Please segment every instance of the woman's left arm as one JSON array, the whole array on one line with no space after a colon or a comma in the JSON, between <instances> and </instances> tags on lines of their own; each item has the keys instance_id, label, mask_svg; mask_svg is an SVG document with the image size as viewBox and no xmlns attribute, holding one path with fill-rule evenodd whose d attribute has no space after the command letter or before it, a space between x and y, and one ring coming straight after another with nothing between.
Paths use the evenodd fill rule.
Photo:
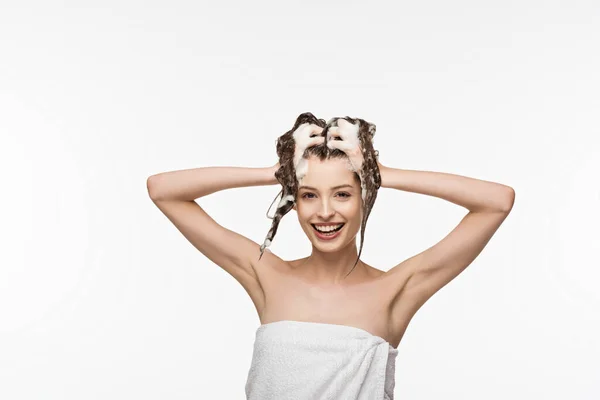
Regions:
<instances>
[{"instance_id":1,"label":"woman's left arm","mask_svg":"<svg viewBox=\"0 0 600 400\"><path fill-rule=\"evenodd\" d=\"M391 319L400 326L411 316L434 294L466 269L481 252L511 211L515 196L514 190L509 186L448 173L397 169L379 165L382 182L381 186L438 197L467 208L469 211L455 228L436 244L416 255L402 262L388 271L394 296L391 308Z\"/></svg>"},{"instance_id":2,"label":"woman's left arm","mask_svg":"<svg viewBox=\"0 0 600 400\"><path fill-rule=\"evenodd\" d=\"M378 163L382 182L380 186L437 197L464 207L470 211L477 212L509 212L514 204L515 192L511 187L501 184L458 175L440 172L409 170L386 167Z\"/></svg>"}]
</instances>

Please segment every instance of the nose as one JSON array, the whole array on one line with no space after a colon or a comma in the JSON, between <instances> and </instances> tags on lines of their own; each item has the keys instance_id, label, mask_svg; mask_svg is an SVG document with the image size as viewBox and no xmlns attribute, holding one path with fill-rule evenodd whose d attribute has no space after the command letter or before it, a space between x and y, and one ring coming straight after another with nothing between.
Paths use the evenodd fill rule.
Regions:
<instances>
[{"instance_id":1,"label":"nose","mask_svg":"<svg viewBox=\"0 0 600 400\"><path fill-rule=\"evenodd\" d=\"M324 219L328 219L332 217L335 213L335 209L327 200L323 200L325 201L321 202L321 207L320 207L318 212L317 213L318 217Z\"/></svg>"}]
</instances>

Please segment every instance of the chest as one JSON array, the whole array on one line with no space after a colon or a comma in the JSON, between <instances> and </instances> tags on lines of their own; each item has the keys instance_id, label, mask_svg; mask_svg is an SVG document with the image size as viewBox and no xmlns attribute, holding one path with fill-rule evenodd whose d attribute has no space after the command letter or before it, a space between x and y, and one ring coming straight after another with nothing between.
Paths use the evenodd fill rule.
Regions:
<instances>
[{"instance_id":1,"label":"chest","mask_svg":"<svg viewBox=\"0 0 600 400\"><path fill-rule=\"evenodd\" d=\"M389 302L375 281L349 287L321 287L308 284L299 280L287 277L280 277L276 283L265 288L265 306L261 315L261 324L285 320L347 325L363 329L375 335L385 338L389 341L394 336L389 325Z\"/></svg>"}]
</instances>

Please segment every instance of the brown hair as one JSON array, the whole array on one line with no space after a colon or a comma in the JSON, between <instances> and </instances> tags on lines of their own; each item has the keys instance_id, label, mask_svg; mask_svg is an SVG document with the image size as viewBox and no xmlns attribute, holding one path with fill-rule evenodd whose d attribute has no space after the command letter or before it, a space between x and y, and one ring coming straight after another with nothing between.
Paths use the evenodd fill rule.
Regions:
<instances>
[{"instance_id":1,"label":"brown hair","mask_svg":"<svg viewBox=\"0 0 600 400\"><path fill-rule=\"evenodd\" d=\"M301 158L317 157L321 160L336 158L349 158L344 151L337 149L332 149L327 146L327 132L330 127L337 126L337 120L342 118L353 124L359 123L358 137L364 161L360 170L354 173L355 177L361 184L361 190L363 202L363 215L361 225L361 244L357 259L350 273L359 261L363 246L366 223L376 199L378 190L381 185L381 177L377 162L379 152L373 149L373 139L376 129L375 125L359 118L343 117L333 118L326 123L324 119L317 119L311 112L305 112L298 116L293 128L278 138L276 148L280 166L275 173L276 178L282 186L280 201L273 217L269 217L267 212L267 217L273 219L272 225L260 249L260 259L266 247L270 245L276 233L281 218L292 209L297 199L298 183L294 161L295 152L297 148L293 134L299 126L306 123L315 125L324 128L321 134L325 139L323 143L306 148Z\"/></svg>"}]
</instances>

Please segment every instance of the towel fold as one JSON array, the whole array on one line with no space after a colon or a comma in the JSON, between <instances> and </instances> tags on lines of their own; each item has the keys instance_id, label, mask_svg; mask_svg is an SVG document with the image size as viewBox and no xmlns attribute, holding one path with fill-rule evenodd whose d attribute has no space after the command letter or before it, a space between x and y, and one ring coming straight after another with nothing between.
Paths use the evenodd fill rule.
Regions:
<instances>
[{"instance_id":1,"label":"towel fold","mask_svg":"<svg viewBox=\"0 0 600 400\"><path fill-rule=\"evenodd\" d=\"M284 400L393 400L395 381L395 362L398 350L382 338L359 328L344 325L284 320L261 325L257 330L251 364L245 389L247 400L267 400L271 399Z\"/></svg>"}]
</instances>

